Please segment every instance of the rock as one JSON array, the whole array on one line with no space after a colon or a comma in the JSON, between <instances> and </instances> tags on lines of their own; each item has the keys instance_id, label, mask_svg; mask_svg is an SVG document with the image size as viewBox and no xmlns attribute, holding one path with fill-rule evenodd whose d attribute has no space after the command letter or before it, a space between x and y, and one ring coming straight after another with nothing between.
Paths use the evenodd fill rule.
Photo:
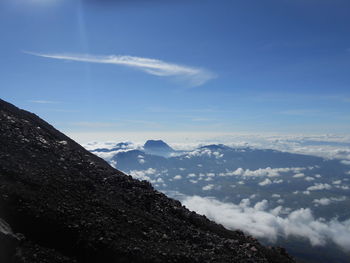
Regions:
<instances>
[{"instance_id":1,"label":"rock","mask_svg":"<svg viewBox=\"0 0 350 263\"><path fill-rule=\"evenodd\" d=\"M9 224L7 222L0 218L0 262L12 262L16 256L16 253L19 247L20 239L20 238L13 233L11 228Z\"/></svg>"}]
</instances>

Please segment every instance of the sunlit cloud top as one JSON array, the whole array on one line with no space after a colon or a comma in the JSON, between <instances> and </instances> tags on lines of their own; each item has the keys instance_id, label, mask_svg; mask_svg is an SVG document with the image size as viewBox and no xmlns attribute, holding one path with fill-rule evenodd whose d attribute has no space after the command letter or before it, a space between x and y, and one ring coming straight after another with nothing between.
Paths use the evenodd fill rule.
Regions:
<instances>
[{"instance_id":1,"label":"sunlit cloud top","mask_svg":"<svg viewBox=\"0 0 350 263\"><path fill-rule=\"evenodd\" d=\"M48 58L74 61L94 63L111 64L127 66L141 70L149 74L162 77L177 77L186 81L192 86L199 86L204 84L208 81L216 77L215 74L205 69L193 67L186 66L177 64L165 62L161 60L156 59L121 55L99 56L87 54L51 54L43 53L25 52L25 53L37 56Z\"/></svg>"}]
</instances>

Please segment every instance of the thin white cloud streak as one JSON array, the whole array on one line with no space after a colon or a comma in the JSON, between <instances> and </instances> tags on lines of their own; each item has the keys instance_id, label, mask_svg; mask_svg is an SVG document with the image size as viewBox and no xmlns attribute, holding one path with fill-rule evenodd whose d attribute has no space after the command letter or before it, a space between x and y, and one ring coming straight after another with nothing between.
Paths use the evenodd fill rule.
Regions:
<instances>
[{"instance_id":1,"label":"thin white cloud streak","mask_svg":"<svg viewBox=\"0 0 350 263\"><path fill-rule=\"evenodd\" d=\"M350 219L341 222L335 219L328 221L315 218L309 208L302 208L292 211L286 214L286 209L281 206L269 209L267 200L263 200L257 203L253 207L250 203L249 199L243 199L240 204L224 203L212 198L207 198L196 196L184 196L182 202L188 208L200 214L204 214L210 219L219 223L230 229L240 229L256 237L269 239L273 243L280 237L288 238L290 236L294 236L308 239L313 246L324 246L330 240L346 251L350 251Z\"/></svg>"},{"instance_id":2,"label":"thin white cloud streak","mask_svg":"<svg viewBox=\"0 0 350 263\"><path fill-rule=\"evenodd\" d=\"M189 81L190 85L195 86L199 86L216 77L216 74L204 69L200 68L185 66L166 62L156 59L139 57L118 55L103 56L99 56L87 54L52 54L28 52L24 52L24 53L41 57L63 60L75 61L93 63L109 64L120 65L135 68L143 71L149 74L162 77L177 77L184 80Z\"/></svg>"},{"instance_id":3,"label":"thin white cloud streak","mask_svg":"<svg viewBox=\"0 0 350 263\"><path fill-rule=\"evenodd\" d=\"M54 104L61 103L57 101L43 100L30 100L29 102L33 103L42 104Z\"/></svg>"}]
</instances>

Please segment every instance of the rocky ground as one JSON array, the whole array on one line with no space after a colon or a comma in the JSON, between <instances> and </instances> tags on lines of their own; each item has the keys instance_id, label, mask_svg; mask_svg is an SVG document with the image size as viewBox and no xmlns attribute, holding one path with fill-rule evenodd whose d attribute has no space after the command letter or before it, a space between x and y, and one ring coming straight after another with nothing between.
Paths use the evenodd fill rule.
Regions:
<instances>
[{"instance_id":1,"label":"rocky ground","mask_svg":"<svg viewBox=\"0 0 350 263\"><path fill-rule=\"evenodd\" d=\"M295 262L282 248L268 248L263 246L255 239L245 235L240 231L230 231L206 218L188 210L178 201L168 198L163 194L154 190L148 182L135 180L110 166L104 161L89 152L34 114L21 110L0 99L0 262L85 262L222 262Z\"/></svg>"}]
</instances>

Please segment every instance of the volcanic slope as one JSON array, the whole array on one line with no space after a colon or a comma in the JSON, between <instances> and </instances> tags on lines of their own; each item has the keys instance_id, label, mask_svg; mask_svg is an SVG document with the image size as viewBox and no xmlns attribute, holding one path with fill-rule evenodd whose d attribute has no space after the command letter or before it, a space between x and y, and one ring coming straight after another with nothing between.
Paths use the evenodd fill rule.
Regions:
<instances>
[{"instance_id":1,"label":"volcanic slope","mask_svg":"<svg viewBox=\"0 0 350 263\"><path fill-rule=\"evenodd\" d=\"M135 180L110 166L106 162L94 155L35 115L20 109L0 99L0 259L1 263L12 262L82 262L86 263L99 262L274 262L294 262L282 248L269 248L261 246L256 239L245 235L240 231L230 231L206 218L188 210L178 201L169 198L157 191L147 182Z\"/></svg>"}]
</instances>

